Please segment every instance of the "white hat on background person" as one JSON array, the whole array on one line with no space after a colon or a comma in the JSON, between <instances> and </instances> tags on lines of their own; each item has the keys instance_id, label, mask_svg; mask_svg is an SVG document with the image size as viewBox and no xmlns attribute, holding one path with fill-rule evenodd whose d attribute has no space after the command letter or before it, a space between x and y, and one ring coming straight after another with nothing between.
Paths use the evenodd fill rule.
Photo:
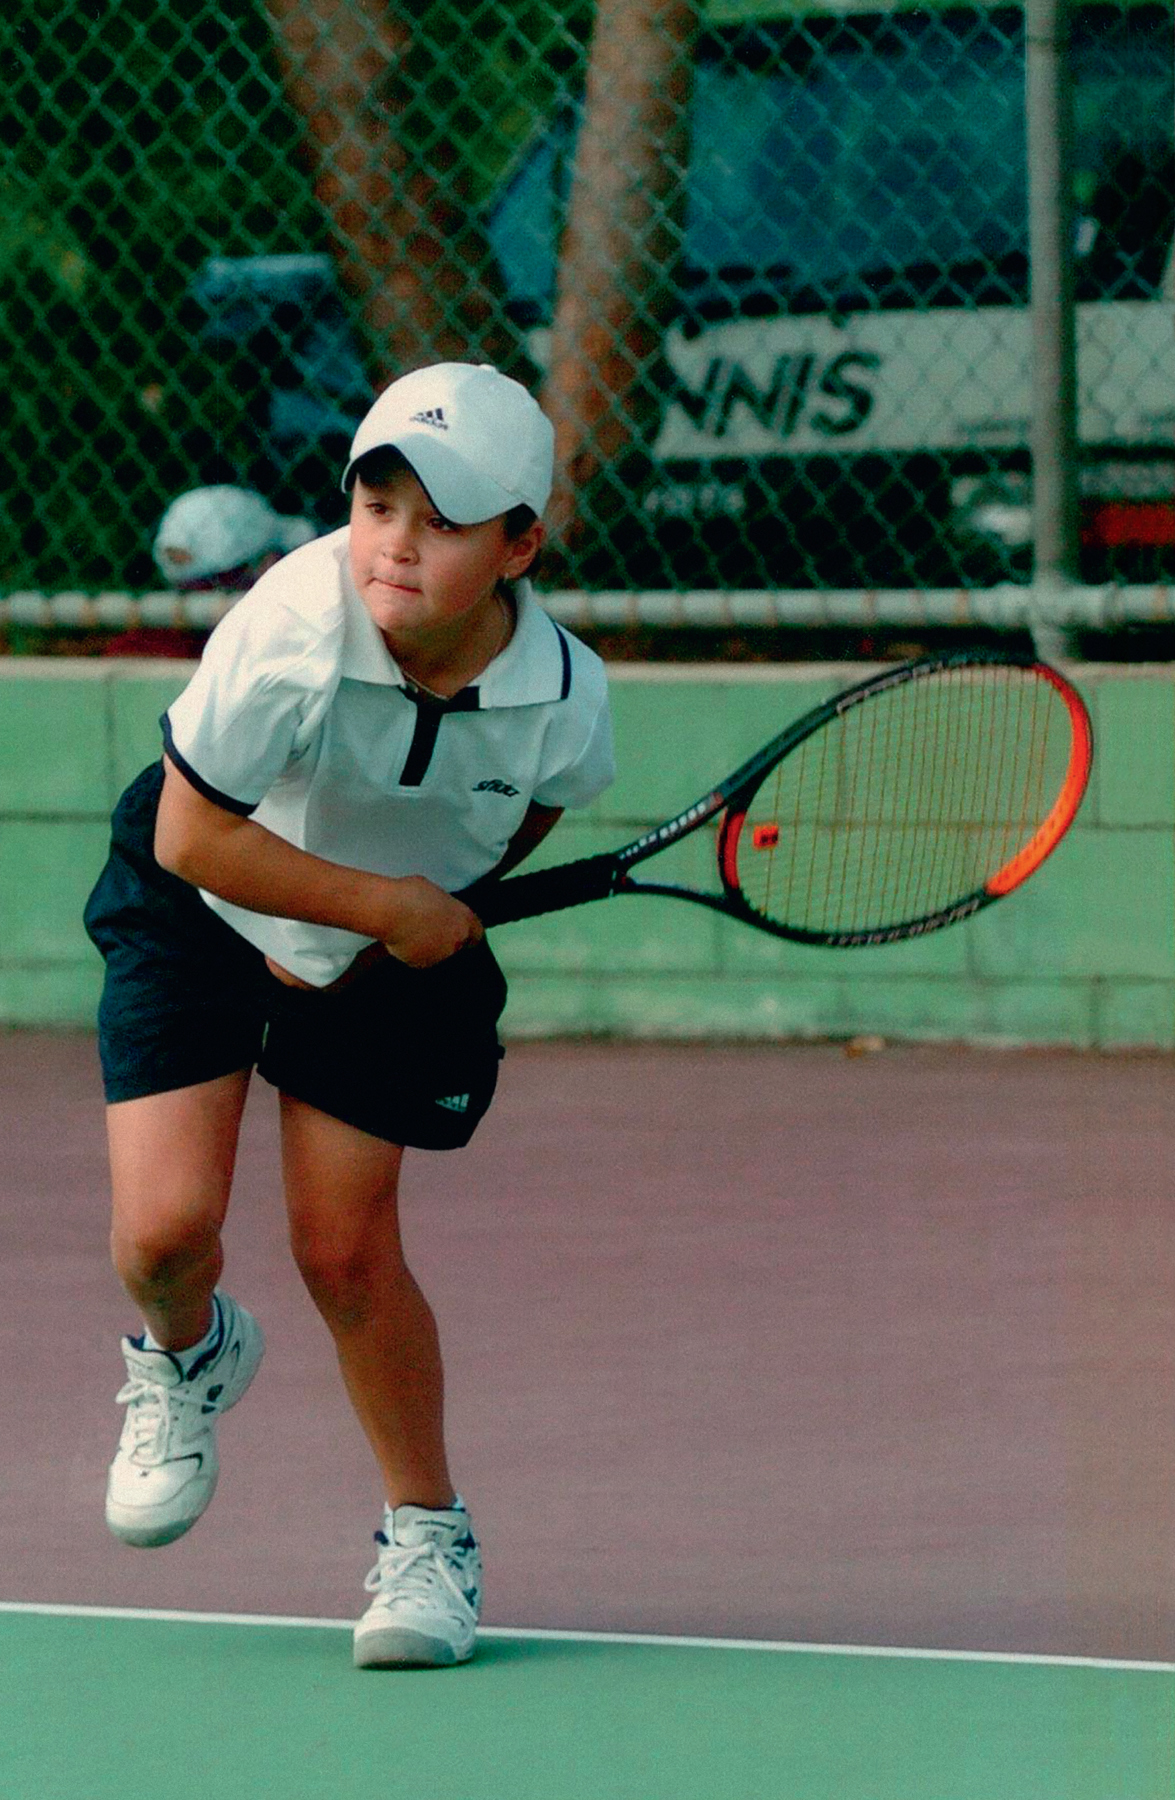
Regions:
<instances>
[{"instance_id":1,"label":"white hat on background person","mask_svg":"<svg viewBox=\"0 0 1175 1800\"><path fill-rule=\"evenodd\" d=\"M455 524L479 524L524 504L540 517L549 499L553 476L554 428L526 387L487 364L439 363L401 377L381 393L357 429L342 483L345 491L353 484L356 463L373 449L394 448L403 455L439 512Z\"/></svg>"},{"instance_id":2,"label":"white hat on background person","mask_svg":"<svg viewBox=\"0 0 1175 1800\"><path fill-rule=\"evenodd\" d=\"M253 565L269 554L282 555L319 535L310 519L276 513L257 492L231 485L215 485L187 491L169 505L159 525L153 545L153 558L165 578L174 585L207 584L219 576L256 575Z\"/></svg>"}]
</instances>

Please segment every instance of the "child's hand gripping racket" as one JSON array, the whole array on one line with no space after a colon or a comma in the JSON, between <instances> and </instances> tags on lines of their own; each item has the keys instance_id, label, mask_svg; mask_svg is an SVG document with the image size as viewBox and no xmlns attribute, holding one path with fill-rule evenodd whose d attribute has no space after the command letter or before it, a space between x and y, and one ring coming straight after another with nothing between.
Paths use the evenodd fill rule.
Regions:
<instances>
[{"instance_id":1,"label":"child's hand gripping racket","mask_svg":"<svg viewBox=\"0 0 1175 1800\"><path fill-rule=\"evenodd\" d=\"M816 945L843 947L885 943L926 933L963 919L1018 887L1038 868L1074 820L1086 786L1093 752L1089 716L1077 691L1055 670L1028 657L961 650L889 668L809 712L684 811L614 852L501 881L486 879L462 894L488 927L622 893L655 894L695 901L782 937ZM715 845L720 892L632 878L631 869L721 814Z\"/></svg>"}]
</instances>

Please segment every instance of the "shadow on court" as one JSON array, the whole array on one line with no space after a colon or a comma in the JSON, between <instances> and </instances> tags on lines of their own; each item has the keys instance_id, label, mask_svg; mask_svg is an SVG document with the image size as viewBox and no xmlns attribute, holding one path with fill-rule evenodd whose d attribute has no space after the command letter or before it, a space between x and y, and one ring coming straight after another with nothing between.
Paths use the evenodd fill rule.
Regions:
<instances>
[{"instance_id":1,"label":"shadow on court","mask_svg":"<svg viewBox=\"0 0 1175 1800\"><path fill-rule=\"evenodd\" d=\"M439 1314L447 1356L452 1457L485 1543L488 1624L1171 1661L1175 1656L1175 1212L1172 1059L909 1048L849 1059L839 1048L584 1045L512 1047L495 1111L467 1152L412 1156L405 1185L408 1252ZM253 1392L220 1428L223 1474L215 1506L188 1539L151 1553L116 1545L101 1523L104 1471L118 1434L119 1333L132 1325L107 1264L105 1151L93 1042L87 1035L13 1032L0 1036L2 1311L15 1352L6 1392L0 1600L348 1619L360 1611L380 1497L339 1388L330 1347L285 1252L271 1094L259 1086L251 1104L229 1232L227 1285L262 1319L270 1350ZM527 1659L550 1673L594 1661L580 1650L499 1643L466 1694ZM289 1651L300 1667L330 1652L351 1682L347 1637L310 1634Z\"/></svg>"}]
</instances>

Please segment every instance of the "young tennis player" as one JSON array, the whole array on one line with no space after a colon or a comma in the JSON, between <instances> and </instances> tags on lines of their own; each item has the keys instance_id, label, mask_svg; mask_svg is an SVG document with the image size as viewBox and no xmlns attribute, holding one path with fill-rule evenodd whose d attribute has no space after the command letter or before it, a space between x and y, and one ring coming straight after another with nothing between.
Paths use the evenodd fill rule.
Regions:
<instances>
[{"instance_id":1,"label":"young tennis player","mask_svg":"<svg viewBox=\"0 0 1175 1800\"><path fill-rule=\"evenodd\" d=\"M113 1187L113 1262L144 1326L124 1342L126 1419L107 1487L109 1529L128 1545L163 1545L191 1529L217 1485L216 1418L244 1395L262 1358L262 1332L221 1285L221 1239L243 1106L253 1067L280 1093L283 1172L293 1256L334 1341L346 1390L381 1471L386 1505L354 1653L360 1667L460 1663L472 1654L482 1585L479 1546L449 1471L442 1427L442 1369L434 1316L403 1259L396 1204L403 1148L463 1146L490 1103L497 1077L505 980L460 889L522 860L568 807L587 803L613 775L606 683L600 661L541 611L524 576L540 547L552 472L553 429L526 390L486 365L442 364L403 377L381 395L357 430L343 483L351 492L350 526L294 551L261 579L216 628L193 680L163 718L164 755L123 794L114 815L110 856L87 906L86 925L107 964L99 1021Z\"/></svg>"}]
</instances>

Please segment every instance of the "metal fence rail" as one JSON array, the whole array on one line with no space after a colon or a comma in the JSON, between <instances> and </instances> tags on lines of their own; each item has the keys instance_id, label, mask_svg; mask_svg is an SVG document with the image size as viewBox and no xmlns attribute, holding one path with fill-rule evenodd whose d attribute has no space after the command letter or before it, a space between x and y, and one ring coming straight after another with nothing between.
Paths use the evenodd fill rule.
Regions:
<instances>
[{"instance_id":1,"label":"metal fence rail","mask_svg":"<svg viewBox=\"0 0 1175 1800\"><path fill-rule=\"evenodd\" d=\"M1175 586L1069 585L1046 601L1028 584L1007 583L990 588L855 590L580 590L543 592L543 606L556 618L574 629L595 630L652 626L708 631L806 626L857 630L967 627L1032 632L1043 627L1104 632L1124 626L1175 626ZM185 595L170 590L141 593L19 591L0 596L0 628L13 625L40 629L121 630L143 626L208 631L220 620L239 596L218 590Z\"/></svg>"},{"instance_id":2,"label":"metal fence rail","mask_svg":"<svg viewBox=\"0 0 1175 1800\"><path fill-rule=\"evenodd\" d=\"M557 426L561 469L545 578L571 611L639 608L644 620L757 608L768 618L821 618L851 604L864 616L1019 617L1033 574L1033 469L1057 479L1033 378L1042 355L1031 252L1040 243L1025 103L1029 37L1022 8L832 0L211 0L62 0L50 9L15 0L0 25L7 126L0 144L0 361L6 396L0 434L0 621L104 619L124 604L74 596L153 594L161 580L150 553L158 518L178 493L215 482L243 486L323 530L343 521L338 473L355 421L388 378L441 356L494 360L539 388ZM1108 620L1154 609L1175 571L1175 355L1172 344L1175 172L1171 10L1162 0L1052 1L1060 90L1074 127L1060 170L1059 294L1075 379L1071 445L1058 466L1070 489L1073 593L1050 604Z\"/></svg>"}]
</instances>

